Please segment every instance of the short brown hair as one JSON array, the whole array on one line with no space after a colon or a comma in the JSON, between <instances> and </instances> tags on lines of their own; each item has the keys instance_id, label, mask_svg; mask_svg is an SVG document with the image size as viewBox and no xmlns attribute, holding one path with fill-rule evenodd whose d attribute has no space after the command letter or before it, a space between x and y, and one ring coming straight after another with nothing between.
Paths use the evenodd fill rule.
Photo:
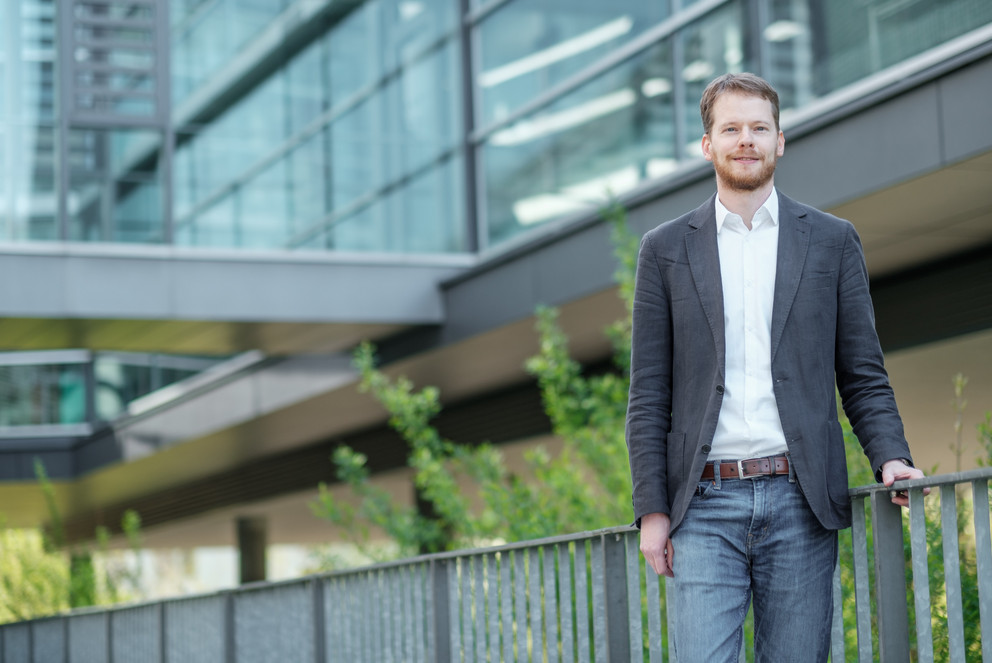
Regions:
<instances>
[{"instance_id":1,"label":"short brown hair","mask_svg":"<svg viewBox=\"0 0 992 663\"><path fill-rule=\"evenodd\" d=\"M734 93L758 97L768 100L771 104L776 130L779 130L779 98L777 93L769 83L757 75L750 73L727 73L715 79L707 86L702 95L700 103L700 111L705 135L709 133L712 127L713 119L712 114L714 105L719 96L726 93Z\"/></svg>"}]
</instances>

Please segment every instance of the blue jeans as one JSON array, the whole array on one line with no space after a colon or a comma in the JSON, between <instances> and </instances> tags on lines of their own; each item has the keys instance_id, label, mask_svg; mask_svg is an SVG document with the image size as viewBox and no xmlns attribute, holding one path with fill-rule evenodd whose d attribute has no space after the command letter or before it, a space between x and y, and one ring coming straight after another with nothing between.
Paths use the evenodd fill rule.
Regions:
<instances>
[{"instance_id":1,"label":"blue jeans","mask_svg":"<svg viewBox=\"0 0 992 663\"><path fill-rule=\"evenodd\" d=\"M743 624L749 604L753 599L755 634L755 662L774 663L827 661L832 613L832 580L837 557L837 532L821 527L792 475L751 479L707 480L700 483L683 521L672 535L674 551L674 578L669 584L669 605L676 653L679 663L737 663L743 636Z\"/></svg>"}]
</instances>

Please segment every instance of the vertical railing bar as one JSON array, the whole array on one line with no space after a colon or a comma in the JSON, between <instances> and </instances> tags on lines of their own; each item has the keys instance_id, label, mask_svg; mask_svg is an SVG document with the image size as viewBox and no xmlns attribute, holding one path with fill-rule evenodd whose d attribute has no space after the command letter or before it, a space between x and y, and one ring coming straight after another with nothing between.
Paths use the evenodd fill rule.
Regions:
<instances>
[{"instance_id":1,"label":"vertical railing bar","mask_svg":"<svg viewBox=\"0 0 992 663\"><path fill-rule=\"evenodd\" d=\"M378 575L378 588L377 599L373 604L373 627L379 631L379 635L377 639L378 647L378 652L382 660L389 660L393 655L394 638L395 630L394 626L395 618L392 599L393 592L391 579L394 573L394 569L381 569Z\"/></svg>"},{"instance_id":2,"label":"vertical railing bar","mask_svg":"<svg viewBox=\"0 0 992 663\"><path fill-rule=\"evenodd\" d=\"M488 608L488 626L489 662L496 663L500 662L500 625L499 602L499 577L496 553L491 553L486 556L486 589Z\"/></svg>"},{"instance_id":3,"label":"vertical railing bar","mask_svg":"<svg viewBox=\"0 0 992 663\"><path fill-rule=\"evenodd\" d=\"M326 663L326 645L327 625L325 613L324 583L322 579L318 577L311 580L311 589L313 614L314 640L314 663ZM163 655L161 663L166 663Z\"/></svg>"},{"instance_id":4,"label":"vertical railing bar","mask_svg":"<svg viewBox=\"0 0 992 663\"><path fill-rule=\"evenodd\" d=\"M370 572L362 572L355 577L353 585L354 593L350 602L353 608L349 616L349 630L352 634L353 661L361 661L365 655L364 601L370 588L368 578Z\"/></svg>"},{"instance_id":5,"label":"vertical railing bar","mask_svg":"<svg viewBox=\"0 0 992 663\"><path fill-rule=\"evenodd\" d=\"M416 663L420 660L417 648L419 639L415 637L416 627L420 620L422 615L421 611L417 610L414 600L414 595L417 577L417 566L407 566L402 568L405 582L401 598L402 606L401 613L403 617L404 639L405 644L404 649L405 659Z\"/></svg>"},{"instance_id":6,"label":"vertical railing bar","mask_svg":"<svg viewBox=\"0 0 992 663\"><path fill-rule=\"evenodd\" d=\"M561 543L558 548L558 586L560 606L561 656L563 663L574 663L573 593L572 588L571 555L569 543Z\"/></svg>"},{"instance_id":7,"label":"vertical railing bar","mask_svg":"<svg viewBox=\"0 0 992 663\"><path fill-rule=\"evenodd\" d=\"M910 489L909 494L909 505L911 556L917 642L917 660L933 660L933 643L931 617L931 605L929 585L928 559L924 497L922 489Z\"/></svg>"},{"instance_id":8,"label":"vertical railing bar","mask_svg":"<svg viewBox=\"0 0 992 663\"><path fill-rule=\"evenodd\" d=\"M463 654L467 662L475 656L475 626L473 618L473 582L475 574L475 557L470 557L462 558L462 570L460 586L462 601L462 640Z\"/></svg>"},{"instance_id":9,"label":"vertical railing bar","mask_svg":"<svg viewBox=\"0 0 992 663\"><path fill-rule=\"evenodd\" d=\"M607 613L607 606L604 576L604 535L599 535L591 541L592 597L594 652L596 663L604 663L608 661Z\"/></svg>"},{"instance_id":10,"label":"vertical railing bar","mask_svg":"<svg viewBox=\"0 0 992 663\"><path fill-rule=\"evenodd\" d=\"M396 615L395 625L397 631L396 638L399 660L412 662L414 657L410 635L410 627L414 617L410 609L409 600L410 588L410 568L406 566L400 566L395 569L396 581L393 602Z\"/></svg>"},{"instance_id":11,"label":"vertical railing bar","mask_svg":"<svg viewBox=\"0 0 992 663\"><path fill-rule=\"evenodd\" d=\"M543 563L542 572L544 588L543 592L544 602L545 636L548 663L558 663L558 620L559 616L556 587L556 577L555 568L556 548L553 544L543 548Z\"/></svg>"},{"instance_id":12,"label":"vertical railing bar","mask_svg":"<svg viewBox=\"0 0 992 663\"><path fill-rule=\"evenodd\" d=\"M387 655L393 660L408 660L402 658L403 638L403 619L398 603L400 595L400 568L386 570L382 575L384 595L382 599L384 617L382 626L388 633L384 643Z\"/></svg>"},{"instance_id":13,"label":"vertical railing bar","mask_svg":"<svg viewBox=\"0 0 992 663\"><path fill-rule=\"evenodd\" d=\"M333 663L342 657L346 659L350 659L349 642L349 630L346 623L346 617L349 607L347 601L348 593L345 589L346 577L336 578L332 577L327 579L329 593L325 595L329 603L331 611L330 619L332 635L331 645L328 649L327 663Z\"/></svg>"},{"instance_id":14,"label":"vertical railing bar","mask_svg":"<svg viewBox=\"0 0 992 663\"><path fill-rule=\"evenodd\" d=\"M650 566L645 564L645 588L647 599L647 607L649 650L649 663L663 663L662 646L662 629L660 603L661 603L659 577Z\"/></svg>"},{"instance_id":15,"label":"vertical railing bar","mask_svg":"<svg viewBox=\"0 0 992 663\"><path fill-rule=\"evenodd\" d=\"M331 577L320 580L324 583L325 620L326 625L325 646L325 657L323 663L331 663L334 658L334 652L342 652L344 645L344 639L338 627L338 616L342 613L341 606L342 597L336 588L341 579Z\"/></svg>"},{"instance_id":16,"label":"vertical railing bar","mask_svg":"<svg viewBox=\"0 0 992 663\"><path fill-rule=\"evenodd\" d=\"M475 570L474 559L470 557L464 557L459 560L462 572L458 584L458 588L461 593L462 603L462 614L461 618L462 626L462 638L461 651L465 661L471 660L475 651L475 626L472 622L472 577Z\"/></svg>"},{"instance_id":17,"label":"vertical railing bar","mask_svg":"<svg viewBox=\"0 0 992 663\"><path fill-rule=\"evenodd\" d=\"M835 563L832 586L833 611L831 633L831 648L830 657L831 663L845 663L845 645L843 615L843 600L839 554L840 552L838 548L838 558Z\"/></svg>"},{"instance_id":18,"label":"vertical railing bar","mask_svg":"<svg viewBox=\"0 0 992 663\"><path fill-rule=\"evenodd\" d=\"M525 568L525 555L523 550L517 550L513 552L514 560L515 615L515 643L516 647L514 661L525 662L529 660L528 652L527 621L527 605L526 600L527 592Z\"/></svg>"},{"instance_id":19,"label":"vertical railing bar","mask_svg":"<svg viewBox=\"0 0 992 663\"><path fill-rule=\"evenodd\" d=\"M666 617L666 623L668 638L668 657L669 663L675 663L677 659L675 653L675 643L673 635L674 631L673 626L674 615L669 602L669 580L667 575L664 582L665 595Z\"/></svg>"},{"instance_id":20,"label":"vertical railing bar","mask_svg":"<svg viewBox=\"0 0 992 663\"><path fill-rule=\"evenodd\" d=\"M377 660L376 655L377 636L373 624L375 617L375 596L378 590L377 571L372 569L366 576L368 586L367 590L363 595L362 607L363 635L365 650L363 661L370 663Z\"/></svg>"},{"instance_id":21,"label":"vertical railing bar","mask_svg":"<svg viewBox=\"0 0 992 663\"><path fill-rule=\"evenodd\" d=\"M873 657L871 634L870 594L868 572L867 532L864 508L865 498L854 498L852 502L853 511L852 534L853 562L855 581L855 587L858 646L858 654L860 663L872 663Z\"/></svg>"},{"instance_id":22,"label":"vertical railing bar","mask_svg":"<svg viewBox=\"0 0 992 663\"><path fill-rule=\"evenodd\" d=\"M871 502L875 579L875 591L879 658L882 663L903 663L910 659L909 640L910 642L907 587L905 575L904 544L902 509L892 502L887 491L878 490L871 493Z\"/></svg>"},{"instance_id":23,"label":"vertical railing bar","mask_svg":"<svg viewBox=\"0 0 992 663\"><path fill-rule=\"evenodd\" d=\"M424 584L426 580L425 573L427 566L421 563L411 567L411 612L415 617L411 622L413 649L415 663L428 663L427 654L428 648L427 644L430 640L430 626L433 622L431 608L431 604L424 599Z\"/></svg>"},{"instance_id":24,"label":"vertical railing bar","mask_svg":"<svg viewBox=\"0 0 992 663\"><path fill-rule=\"evenodd\" d=\"M965 661L965 653L963 613L959 562L960 563L958 538L956 492L954 483L940 486L941 508L941 524L943 536L944 567L949 654L951 661Z\"/></svg>"},{"instance_id":25,"label":"vertical railing bar","mask_svg":"<svg viewBox=\"0 0 992 663\"><path fill-rule=\"evenodd\" d=\"M378 612L377 624L381 631L380 641L383 660L388 660L396 656L396 638L398 634L397 619L395 608L395 593L396 589L394 581L396 574L396 568L383 569L380 575L380 604L381 608Z\"/></svg>"},{"instance_id":26,"label":"vertical railing bar","mask_svg":"<svg viewBox=\"0 0 992 663\"><path fill-rule=\"evenodd\" d=\"M226 663L236 663L236 656L235 610L234 593L228 590L225 594L224 610L225 650L225 659Z\"/></svg>"},{"instance_id":27,"label":"vertical railing bar","mask_svg":"<svg viewBox=\"0 0 992 663\"><path fill-rule=\"evenodd\" d=\"M988 486L988 480L983 479L972 481L976 556L976 568L978 585L982 651L983 660L992 662L992 533L990 533L990 508Z\"/></svg>"},{"instance_id":28,"label":"vertical railing bar","mask_svg":"<svg viewBox=\"0 0 992 663\"><path fill-rule=\"evenodd\" d=\"M531 639L531 659L533 663L540 663L544 660L543 653L543 633L541 620L542 616L540 557L541 548L533 547L528 550L529 607Z\"/></svg>"},{"instance_id":29,"label":"vertical railing bar","mask_svg":"<svg viewBox=\"0 0 992 663\"><path fill-rule=\"evenodd\" d=\"M513 587L511 575L512 561L511 551L501 551L499 558L500 582L500 599L502 623L501 630L502 658L495 661L514 661L513 647L514 641L513 596Z\"/></svg>"},{"instance_id":30,"label":"vertical railing bar","mask_svg":"<svg viewBox=\"0 0 992 663\"><path fill-rule=\"evenodd\" d=\"M591 663L590 641L589 634L589 616L588 573L586 547L588 540L584 539L575 542L574 553L575 600L576 623L576 648L578 663Z\"/></svg>"},{"instance_id":31,"label":"vertical railing bar","mask_svg":"<svg viewBox=\"0 0 992 663\"><path fill-rule=\"evenodd\" d=\"M643 663L643 631L641 607L639 537L637 533L629 532L624 535L627 588L627 596L628 628L631 663Z\"/></svg>"},{"instance_id":32,"label":"vertical railing bar","mask_svg":"<svg viewBox=\"0 0 992 663\"><path fill-rule=\"evenodd\" d=\"M449 598L448 604L449 618L449 639L450 645L449 660L453 663L461 662L463 653L461 636L462 634L460 596L461 589L459 579L459 567L463 559L456 558L447 561L447 571Z\"/></svg>"},{"instance_id":33,"label":"vertical railing bar","mask_svg":"<svg viewBox=\"0 0 992 663\"><path fill-rule=\"evenodd\" d=\"M486 601L484 584L485 560L482 556L474 556L472 565L475 590L473 594L473 599L475 634L475 651L476 661L485 662L487 645L486 638Z\"/></svg>"},{"instance_id":34,"label":"vertical railing bar","mask_svg":"<svg viewBox=\"0 0 992 663\"><path fill-rule=\"evenodd\" d=\"M452 560L433 560L424 567L424 598L429 616L427 623L428 653L427 663L451 663L454 659L451 644L451 634L453 627L451 608L452 602L450 571Z\"/></svg>"},{"instance_id":35,"label":"vertical railing bar","mask_svg":"<svg viewBox=\"0 0 992 663\"><path fill-rule=\"evenodd\" d=\"M366 616L365 620L369 633L369 662L384 660L382 629L380 625L381 609L377 609L382 600L381 596L382 590L381 575L381 569L372 572L372 590L366 597Z\"/></svg>"}]
</instances>

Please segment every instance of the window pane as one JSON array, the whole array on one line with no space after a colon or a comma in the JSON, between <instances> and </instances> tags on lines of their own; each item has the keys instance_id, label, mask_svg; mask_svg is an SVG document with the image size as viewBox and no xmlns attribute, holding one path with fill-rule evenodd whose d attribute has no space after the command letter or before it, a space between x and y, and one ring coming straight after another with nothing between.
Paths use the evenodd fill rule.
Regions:
<instances>
[{"instance_id":1,"label":"window pane","mask_svg":"<svg viewBox=\"0 0 992 663\"><path fill-rule=\"evenodd\" d=\"M55 220L57 215L57 199L55 183L55 128L50 126L24 125L0 125L0 237L9 240L55 240L58 233Z\"/></svg>"},{"instance_id":2,"label":"window pane","mask_svg":"<svg viewBox=\"0 0 992 663\"><path fill-rule=\"evenodd\" d=\"M360 251L422 253L454 252L465 251L463 200L461 178L463 164L460 157L446 161L372 203L355 214L339 221L300 248Z\"/></svg>"},{"instance_id":3,"label":"window pane","mask_svg":"<svg viewBox=\"0 0 992 663\"><path fill-rule=\"evenodd\" d=\"M285 160L278 160L257 176L247 182L240 191L240 202L233 246L259 248L282 248L288 236L288 201L289 185Z\"/></svg>"},{"instance_id":4,"label":"window pane","mask_svg":"<svg viewBox=\"0 0 992 663\"><path fill-rule=\"evenodd\" d=\"M673 96L672 45L666 40L592 81L539 112L491 135L482 150L485 183L484 202L488 225L488 241L493 246L528 229L564 215L601 206L611 194L620 194L643 180L668 173L675 165Z\"/></svg>"},{"instance_id":5,"label":"window pane","mask_svg":"<svg viewBox=\"0 0 992 663\"><path fill-rule=\"evenodd\" d=\"M136 130L72 130L69 135L69 190L67 196L70 239L81 241L144 242L161 242L163 237L160 177L158 170L157 147L161 138L157 132Z\"/></svg>"},{"instance_id":6,"label":"window pane","mask_svg":"<svg viewBox=\"0 0 992 663\"><path fill-rule=\"evenodd\" d=\"M484 127L500 119L664 19L668 14L663 2L582 0L566 3L555 0L518 0L499 9L484 20L478 29L480 71L477 75L479 102L478 114L480 126Z\"/></svg>"},{"instance_id":7,"label":"window pane","mask_svg":"<svg viewBox=\"0 0 992 663\"><path fill-rule=\"evenodd\" d=\"M772 82L796 94L783 108L802 105L808 95L822 96L980 27L992 21L992 4L986 0L946 0L939 2L912 0L867 3L860 0L771 0L769 4L769 22L761 35L773 61Z\"/></svg>"},{"instance_id":8,"label":"window pane","mask_svg":"<svg viewBox=\"0 0 992 663\"><path fill-rule=\"evenodd\" d=\"M725 73L753 71L755 66L746 60L746 55L749 51L745 42L743 9L741 2L733 2L712 13L681 31L678 36L678 45L682 50L684 66L681 76L686 91L684 115L686 123L685 136L687 142L684 147L686 156L701 157L701 139L703 131L699 110L699 102L705 88L711 80Z\"/></svg>"},{"instance_id":9,"label":"window pane","mask_svg":"<svg viewBox=\"0 0 992 663\"><path fill-rule=\"evenodd\" d=\"M76 424L86 422L86 384L84 366L79 364L54 365L26 365L0 366L0 426L18 426Z\"/></svg>"}]
</instances>

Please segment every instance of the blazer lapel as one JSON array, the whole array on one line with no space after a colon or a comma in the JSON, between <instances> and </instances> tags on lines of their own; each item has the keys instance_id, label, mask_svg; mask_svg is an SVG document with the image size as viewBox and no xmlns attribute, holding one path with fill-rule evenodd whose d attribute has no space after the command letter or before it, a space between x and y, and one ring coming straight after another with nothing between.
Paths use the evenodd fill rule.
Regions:
<instances>
[{"instance_id":1,"label":"blazer lapel","mask_svg":"<svg viewBox=\"0 0 992 663\"><path fill-rule=\"evenodd\" d=\"M797 293L809 245L809 222L806 212L798 203L779 193L779 235L771 330L771 358L774 359L790 312Z\"/></svg>"},{"instance_id":2,"label":"blazer lapel","mask_svg":"<svg viewBox=\"0 0 992 663\"><path fill-rule=\"evenodd\" d=\"M715 195L702 206L696 209L689 222L690 230L686 233L685 244L692 278L702 306L708 321L716 350L719 366L722 373L725 369L725 333L721 275L716 236Z\"/></svg>"}]
</instances>

